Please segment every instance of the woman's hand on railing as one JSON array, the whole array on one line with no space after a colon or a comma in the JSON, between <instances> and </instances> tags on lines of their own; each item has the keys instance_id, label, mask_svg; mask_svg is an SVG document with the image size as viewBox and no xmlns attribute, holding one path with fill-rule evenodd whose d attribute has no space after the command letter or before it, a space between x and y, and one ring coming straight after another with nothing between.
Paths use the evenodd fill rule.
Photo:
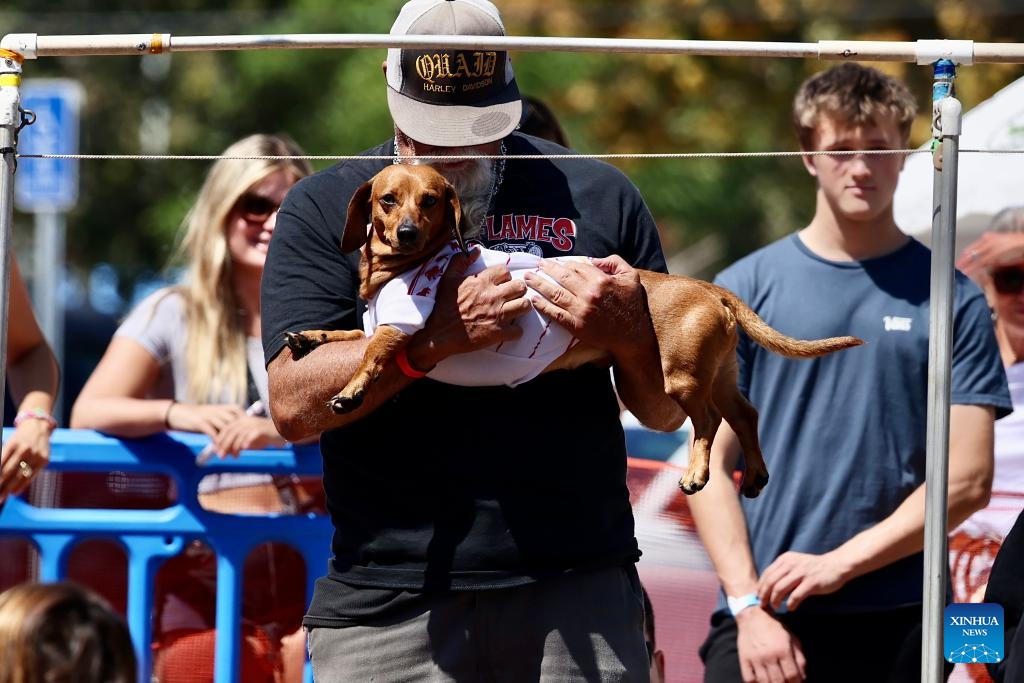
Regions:
<instances>
[{"instance_id":1,"label":"woman's hand on railing","mask_svg":"<svg viewBox=\"0 0 1024 683\"><path fill-rule=\"evenodd\" d=\"M168 430L184 431L202 433L215 440L225 427L240 418L245 416L242 408L236 405L224 404L192 404L175 402L168 407L165 420Z\"/></svg>"},{"instance_id":2,"label":"woman's hand on railing","mask_svg":"<svg viewBox=\"0 0 1024 683\"><path fill-rule=\"evenodd\" d=\"M261 449L274 446L280 447L287 443L285 439L278 434L271 419L266 417L244 415L224 426L217 436L213 440L213 450L219 457L236 456L243 450Z\"/></svg>"},{"instance_id":3,"label":"woman's hand on railing","mask_svg":"<svg viewBox=\"0 0 1024 683\"><path fill-rule=\"evenodd\" d=\"M51 424L41 419L27 419L20 422L0 451L0 504L10 495L17 495L26 489L34 476L48 465L50 458L50 435L53 429Z\"/></svg>"}]
</instances>

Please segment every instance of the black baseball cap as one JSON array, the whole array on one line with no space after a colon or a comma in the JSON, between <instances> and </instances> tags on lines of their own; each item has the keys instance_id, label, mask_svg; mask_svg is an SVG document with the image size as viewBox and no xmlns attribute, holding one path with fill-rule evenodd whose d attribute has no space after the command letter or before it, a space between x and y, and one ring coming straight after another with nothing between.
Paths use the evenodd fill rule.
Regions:
<instances>
[{"instance_id":1,"label":"black baseball cap","mask_svg":"<svg viewBox=\"0 0 1024 683\"><path fill-rule=\"evenodd\" d=\"M462 147L482 144L503 138L515 129L521 118L521 99L507 51L488 50L428 49L392 49L388 50L387 68L388 104L394 122L400 130L414 140L437 146ZM505 32L498 10L488 0L410 0L403 7L391 30L391 35L437 35L504 36Z\"/></svg>"}]
</instances>

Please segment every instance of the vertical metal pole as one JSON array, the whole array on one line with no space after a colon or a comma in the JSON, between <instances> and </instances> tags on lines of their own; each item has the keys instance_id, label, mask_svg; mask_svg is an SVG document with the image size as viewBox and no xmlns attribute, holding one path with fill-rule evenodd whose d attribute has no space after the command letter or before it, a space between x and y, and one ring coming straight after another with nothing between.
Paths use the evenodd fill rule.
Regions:
<instances>
[{"instance_id":1,"label":"vertical metal pole","mask_svg":"<svg viewBox=\"0 0 1024 683\"><path fill-rule=\"evenodd\" d=\"M59 367L64 367L64 308L61 295L65 258L66 224L63 212L56 210L38 210L35 214L35 231L33 279L33 301L42 331L49 342L56 357ZM52 411L55 416L63 415L60 392L57 394Z\"/></svg>"},{"instance_id":2,"label":"vertical metal pole","mask_svg":"<svg viewBox=\"0 0 1024 683\"><path fill-rule=\"evenodd\" d=\"M962 105L951 95L955 65L945 59L935 63L935 85L933 89L933 132L940 141L941 165L936 167L933 191L933 219L930 300L929 370L927 414L927 451L924 544L922 674L922 683L939 683L943 680L944 654L942 645L943 623L948 568L947 519L949 424L951 385L952 316L954 287L954 254L958 152Z\"/></svg>"},{"instance_id":3,"label":"vertical metal pole","mask_svg":"<svg viewBox=\"0 0 1024 683\"><path fill-rule=\"evenodd\" d=\"M2 157L0 164L0 424L3 418L3 406L2 395L6 388L6 372L7 340L10 282L10 262L13 210L14 176L16 165L16 143L18 128L21 122L19 107L20 102L21 64L18 56L5 50L0 57L0 153Z\"/></svg>"}]
</instances>

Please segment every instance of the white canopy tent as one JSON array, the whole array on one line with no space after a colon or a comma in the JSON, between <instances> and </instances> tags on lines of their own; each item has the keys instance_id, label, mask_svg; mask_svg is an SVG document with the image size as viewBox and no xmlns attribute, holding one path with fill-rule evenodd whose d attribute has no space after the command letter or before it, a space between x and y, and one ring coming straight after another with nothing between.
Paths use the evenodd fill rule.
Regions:
<instances>
[{"instance_id":1,"label":"white canopy tent","mask_svg":"<svg viewBox=\"0 0 1024 683\"><path fill-rule=\"evenodd\" d=\"M963 114L958 178L956 254L979 236L997 212L1009 206L1024 205L1024 78L1020 78ZM931 241L933 194L933 163L931 154L912 154L907 158L894 199L894 211L897 224L906 232L926 243ZM984 150L990 152L1017 151L1021 153L982 153L969 150ZM929 149L931 140L921 148Z\"/></svg>"}]
</instances>

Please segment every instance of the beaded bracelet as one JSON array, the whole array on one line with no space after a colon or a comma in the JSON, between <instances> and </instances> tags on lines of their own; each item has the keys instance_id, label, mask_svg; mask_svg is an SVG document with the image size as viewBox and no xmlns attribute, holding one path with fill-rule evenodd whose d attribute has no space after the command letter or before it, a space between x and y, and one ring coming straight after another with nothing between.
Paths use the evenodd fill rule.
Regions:
<instances>
[{"instance_id":1,"label":"beaded bracelet","mask_svg":"<svg viewBox=\"0 0 1024 683\"><path fill-rule=\"evenodd\" d=\"M57 428L57 422L51 415L44 410L39 408L33 408L19 411L12 422L16 429L22 423L30 419L43 420L51 430Z\"/></svg>"}]
</instances>

